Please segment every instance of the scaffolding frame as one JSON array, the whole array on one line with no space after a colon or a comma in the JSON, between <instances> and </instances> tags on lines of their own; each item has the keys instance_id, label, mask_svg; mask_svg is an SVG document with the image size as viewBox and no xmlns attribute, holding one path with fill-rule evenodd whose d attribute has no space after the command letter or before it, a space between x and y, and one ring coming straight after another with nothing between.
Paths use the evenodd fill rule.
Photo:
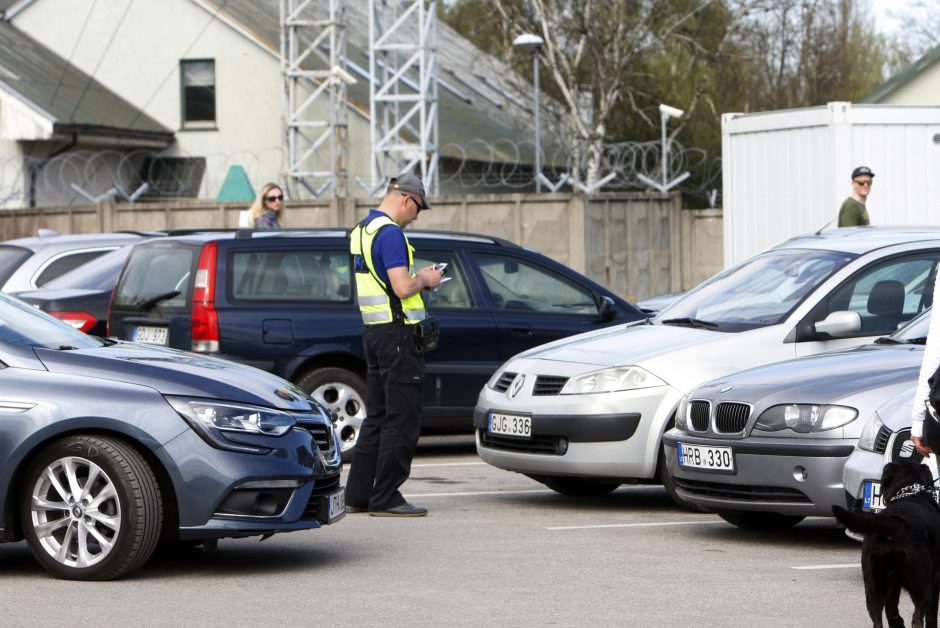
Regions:
<instances>
[{"instance_id":1,"label":"scaffolding frame","mask_svg":"<svg viewBox=\"0 0 940 628\"><path fill-rule=\"evenodd\" d=\"M311 3L321 4L323 0L281 0L281 65L285 86L285 178L292 195L299 196L299 185L318 198L331 188L335 197L346 198L348 191L348 154L347 85L357 82L344 68L346 61L346 0L328 0L327 19L316 19ZM322 152L329 142L329 161L325 162ZM312 70L311 65L322 66Z\"/></svg>"},{"instance_id":2,"label":"scaffolding frame","mask_svg":"<svg viewBox=\"0 0 940 628\"><path fill-rule=\"evenodd\" d=\"M438 87L436 77L436 3L424 0L369 0L369 52L370 96L371 186L368 192L377 196L388 179L400 173L409 172L420 176L429 194L436 194L438 189L439 146L438 125ZM417 82L408 77L417 71Z\"/></svg>"}]
</instances>

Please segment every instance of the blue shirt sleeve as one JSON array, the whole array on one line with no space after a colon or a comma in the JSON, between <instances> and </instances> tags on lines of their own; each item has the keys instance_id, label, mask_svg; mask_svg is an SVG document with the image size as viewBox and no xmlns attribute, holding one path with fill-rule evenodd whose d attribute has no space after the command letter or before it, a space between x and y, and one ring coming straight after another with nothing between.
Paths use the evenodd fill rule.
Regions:
<instances>
[{"instance_id":1,"label":"blue shirt sleeve","mask_svg":"<svg viewBox=\"0 0 940 628\"><path fill-rule=\"evenodd\" d=\"M393 226L381 228L374 241L373 254L377 272L382 280L389 285L388 269L400 267L408 267L407 245L402 230Z\"/></svg>"}]
</instances>

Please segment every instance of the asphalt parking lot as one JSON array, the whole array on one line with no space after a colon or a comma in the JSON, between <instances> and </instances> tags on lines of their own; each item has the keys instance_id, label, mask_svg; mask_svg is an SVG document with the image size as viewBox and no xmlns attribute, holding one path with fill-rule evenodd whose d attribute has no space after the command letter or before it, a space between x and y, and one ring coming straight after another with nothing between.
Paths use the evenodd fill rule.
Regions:
<instances>
[{"instance_id":1,"label":"asphalt parking lot","mask_svg":"<svg viewBox=\"0 0 940 628\"><path fill-rule=\"evenodd\" d=\"M148 565L128 580L105 583L80 583L52 580L33 559L24 543L0 545L0 612L5 625L39 625L62 620L72 626L163 625L210 626L222 625L511 626L859 626L868 624L859 560L860 545L845 537L831 519L810 519L783 533L743 532L712 515L688 513L676 508L658 486L627 486L604 498L567 499L520 475L500 471L478 461L469 436L423 438L405 493L410 500L431 510L424 519L386 519L357 513L326 529L276 536L259 543L258 539L222 540L215 552L161 550ZM901 613L910 618L911 607L905 594Z\"/></svg>"}]
</instances>

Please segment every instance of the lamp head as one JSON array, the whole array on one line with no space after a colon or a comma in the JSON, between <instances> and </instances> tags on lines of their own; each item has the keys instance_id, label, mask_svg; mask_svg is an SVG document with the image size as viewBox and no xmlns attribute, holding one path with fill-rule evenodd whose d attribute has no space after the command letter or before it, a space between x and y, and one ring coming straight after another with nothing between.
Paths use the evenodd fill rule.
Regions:
<instances>
[{"instance_id":1,"label":"lamp head","mask_svg":"<svg viewBox=\"0 0 940 628\"><path fill-rule=\"evenodd\" d=\"M679 118L684 115L684 111L664 104L660 104L659 107L660 112L662 115L674 118Z\"/></svg>"},{"instance_id":2,"label":"lamp head","mask_svg":"<svg viewBox=\"0 0 940 628\"><path fill-rule=\"evenodd\" d=\"M544 43L543 39L537 35L526 33L518 36L513 40L513 47L519 48L525 52L533 53L538 51Z\"/></svg>"}]
</instances>

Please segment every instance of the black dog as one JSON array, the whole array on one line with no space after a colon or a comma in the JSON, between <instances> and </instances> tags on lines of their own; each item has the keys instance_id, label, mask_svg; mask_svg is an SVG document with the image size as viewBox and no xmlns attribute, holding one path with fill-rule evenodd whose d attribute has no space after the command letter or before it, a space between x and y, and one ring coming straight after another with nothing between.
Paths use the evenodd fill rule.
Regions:
<instances>
[{"instance_id":1,"label":"black dog","mask_svg":"<svg viewBox=\"0 0 940 628\"><path fill-rule=\"evenodd\" d=\"M886 613L889 627L901 627L905 625L899 613L898 604L901 587L908 591L914 605L912 624L916 628L937 626L938 601L940 597L940 507L932 494L933 478L929 466L911 462L892 462L885 465L881 481L884 510L876 514L850 512L838 506L833 507L834 516L850 530L865 534L862 551L862 563L867 609L875 628L882 628L882 611Z\"/></svg>"}]
</instances>

